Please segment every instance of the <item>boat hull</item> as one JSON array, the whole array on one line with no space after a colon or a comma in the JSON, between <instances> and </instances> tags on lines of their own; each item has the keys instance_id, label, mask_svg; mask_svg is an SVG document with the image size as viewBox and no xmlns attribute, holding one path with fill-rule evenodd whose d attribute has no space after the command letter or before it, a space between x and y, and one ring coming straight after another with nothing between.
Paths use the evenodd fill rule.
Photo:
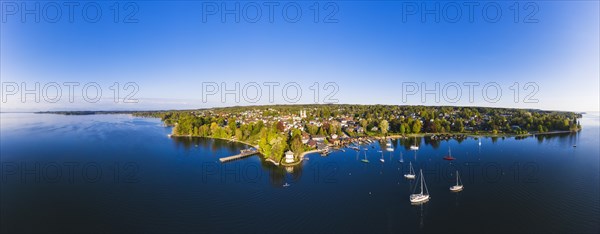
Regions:
<instances>
[{"instance_id":1,"label":"boat hull","mask_svg":"<svg viewBox=\"0 0 600 234\"><path fill-rule=\"evenodd\" d=\"M423 194L413 194L410 196L410 200L412 204L421 204L429 201L430 197L429 195Z\"/></svg>"},{"instance_id":2,"label":"boat hull","mask_svg":"<svg viewBox=\"0 0 600 234\"><path fill-rule=\"evenodd\" d=\"M454 186L450 187L450 191L454 192L458 192L463 190L463 186L461 185L457 186Z\"/></svg>"},{"instance_id":3,"label":"boat hull","mask_svg":"<svg viewBox=\"0 0 600 234\"><path fill-rule=\"evenodd\" d=\"M407 174L406 174L403 176L407 179L415 179L415 175Z\"/></svg>"}]
</instances>

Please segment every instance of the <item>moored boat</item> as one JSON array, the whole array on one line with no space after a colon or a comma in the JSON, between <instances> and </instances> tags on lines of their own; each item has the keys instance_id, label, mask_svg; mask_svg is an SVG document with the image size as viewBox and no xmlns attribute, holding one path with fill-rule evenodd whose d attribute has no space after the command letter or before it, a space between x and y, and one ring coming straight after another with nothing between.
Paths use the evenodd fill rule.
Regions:
<instances>
[{"instance_id":1,"label":"moored boat","mask_svg":"<svg viewBox=\"0 0 600 234\"><path fill-rule=\"evenodd\" d=\"M430 200L430 196L428 193L427 187L425 183L423 175L422 170L420 170L420 193L411 194L410 196L410 200L411 204L416 205L424 203Z\"/></svg>"},{"instance_id":2,"label":"moored boat","mask_svg":"<svg viewBox=\"0 0 600 234\"><path fill-rule=\"evenodd\" d=\"M457 179L456 177L457 182L455 186L450 187L450 191L455 192L459 192L463 190L463 186L460 179L458 171L456 171L456 173Z\"/></svg>"}]
</instances>

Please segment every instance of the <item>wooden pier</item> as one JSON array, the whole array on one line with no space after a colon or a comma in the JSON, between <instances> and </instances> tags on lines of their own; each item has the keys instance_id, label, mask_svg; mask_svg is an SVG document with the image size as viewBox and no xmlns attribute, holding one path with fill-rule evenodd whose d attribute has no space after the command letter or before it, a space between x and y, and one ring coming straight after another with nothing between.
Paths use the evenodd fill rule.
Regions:
<instances>
[{"instance_id":1,"label":"wooden pier","mask_svg":"<svg viewBox=\"0 0 600 234\"><path fill-rule=\"evenodd\" d=\"M223 163L240 159L254 155L260 153L257 151L249 151L251 152L246 152L235 155L222 158L219 159L221 163Z\"/></svg>"}]
</instances>

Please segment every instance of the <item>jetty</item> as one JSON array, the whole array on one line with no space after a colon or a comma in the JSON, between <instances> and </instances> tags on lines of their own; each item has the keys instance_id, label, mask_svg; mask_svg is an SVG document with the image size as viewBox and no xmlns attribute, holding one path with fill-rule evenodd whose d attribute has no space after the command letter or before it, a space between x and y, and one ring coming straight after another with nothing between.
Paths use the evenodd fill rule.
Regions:
<instances>
[{"instance_id":1,"label":"jetty","mask_svg":"<svg viewBox=\"0 0 600 234\"><path fill-rule=\"evenodd\" d=\"M221 158L219 159L221 163L223 163L240 159L254 155L259 153L258 150L254 149L248 149L240 151L240 154L235 155Z\"/></svg>"}]
</instances>

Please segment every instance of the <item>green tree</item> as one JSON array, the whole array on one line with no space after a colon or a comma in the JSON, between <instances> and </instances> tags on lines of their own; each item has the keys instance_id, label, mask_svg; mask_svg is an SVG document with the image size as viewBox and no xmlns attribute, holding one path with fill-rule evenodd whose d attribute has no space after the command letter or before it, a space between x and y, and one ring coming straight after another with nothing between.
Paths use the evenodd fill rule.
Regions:
<instances>
[{"instance_id":1,"label":"green tree","mask_svg":"<svg viewBox=\"0 0 600 234\"><path fill-rule=\"evenodd\" d=\"M302 141L301 131L294 131L291 138L290 143L290 149L294 152L295 156L298 156L303 153L304 149Z\"/></svg>"},{"instance_id":2,"label":"green tree","mask_svg":"<svg viewBox=\"0 0 600 234\"><path fill-rule=\"evenodd\" d=\"M236 120L235 118L229 118L228 121L228 125L229 129L232 134L235 134L235 131L237 127Z\"/></svg>"},{"instance_id":3,"label":"green tree","mask_svg":"<svg viewBox=\"0 0 600 234\"><path fill-rule=\"evenodd\" d=\"M386 135L388 131L389 125L389 124L387 120L382 120L379 124L382 134Z\"/></svg>"},{"instance_id":4,"label":"green tree","mask_svg":"<svg viewBox=\"0 0 600 234\"><path fill-rule=\"evenodd\" d=\"M368 125L368 121L365 119L361 119L360 122L360 124L365 131L366 133Z\"/></svg>"},{"instance_id":5,"label":"green tree","mask_svg":"<svg viewBox=\"0 0 600 234\"><path fill-rule=\"evenodd\" d=\"M308 124L307 126L306 124L307 132L312 135L316 135L318 132L319 128L315 125L311 124Z\"/></svg>"},{"instance_id":6,"label":"green tree","mask_svg":"<svg viewBox=\"0 0 600 234\"><path fill-rule=\"evenodd\" d=\"M413 133L417 134L421 132L422 124L419 120L415 120L413 123L412 128L411 127L412 133Z\"/></svg>"},{"instance_id":7,"label":"green tree","mask_svg":"<svg viewBox=\"0 0 600 234\"><path fill-rule=\"evenodd\" d=\"M241 129L236 129L235 132L235 137L236 139L241 141L242 139L243 141L243 133Z\"/></svg>"},{"instance_id":8,"label":"green tree","mask_svg":"<svg viewBox=\"0 0 600 234\"><path fill-rule=\"evenodd\" d=\"M218 134L218 130L220 129L219 125L215 122L212 122L210 125L210 133L213 137L214 136L217 134Z\"/></svg>"}]
</instances>

